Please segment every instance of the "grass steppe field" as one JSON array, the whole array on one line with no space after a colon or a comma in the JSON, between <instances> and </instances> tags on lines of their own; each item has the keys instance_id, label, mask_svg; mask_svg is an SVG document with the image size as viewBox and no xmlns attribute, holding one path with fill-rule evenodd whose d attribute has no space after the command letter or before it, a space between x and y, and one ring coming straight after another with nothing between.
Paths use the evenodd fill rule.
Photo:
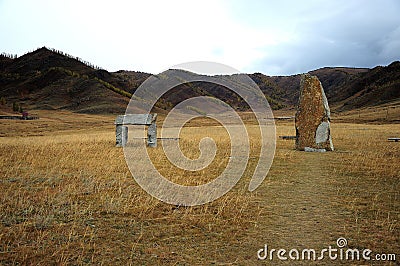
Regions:
<instances>
[{"instance_id":1,"label":"grass steppe field","mask_svg":"<svg viewBox=\"0 0 400 266\"><path fill-rule=\"evenodd\" d=\"M354 265L399 264L400 257L400 143L388 142L386 138L400 136L400 123L381 123L378 118L371 123L363 123L363 113L356 112L333 118L332 135L336 151L323 153L307 153L294 150L293 140L280 140L278 135L295 135L294 121L276 121L277 143L274 161L266 179L254 192L248 192L247 187L257 162L257 152L260 147L255 126L250 123L248 128L251 139L251 154L245 173L234 189L214 202L194 207L173 206L153 198L140 188L131 175L125 161L122 148L115 148L114 116L75 114L68 112L36 111L41 119L29 121L0 120L0 265L30 264L41 265L85 265L92 264L115 265L234 265L284 264L292 265L293 261L281 261L275 256L273 261L259 261L256 252L267 244L270 249L311 249L320 250L329 246L336 247L336 241L340 236L347 239L349 248L371 249L374 253L396 253L397 262L351 261ZM209 181L223 170L229 157L230 144L222 127L209 125L204 121L196 121L183 129L180 140L185 154L194 159L198 154L198 142L202 137L211 136L217 141L218 153L210 166L196 173L181 170L166 162L161 145L149 151L153 162L164 175L178 183L197 184ZM313 262L319 265L345 264L349 261L329 260L326 255L325 260ZM389 114L378 110L375 115L384 116ZM309 264L311 261L300 261L295 264Z\"/></svg>"}]
</instances>

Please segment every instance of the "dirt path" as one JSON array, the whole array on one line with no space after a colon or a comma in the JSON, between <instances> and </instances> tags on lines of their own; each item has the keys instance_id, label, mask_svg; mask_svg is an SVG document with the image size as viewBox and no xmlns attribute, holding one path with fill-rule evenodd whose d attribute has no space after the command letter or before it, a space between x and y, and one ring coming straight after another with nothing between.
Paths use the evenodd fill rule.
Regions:
<instances>
[{"instance_id":1,"label":"dirt path","mask_svg":"<svg viewBox=\"0 0 400 266\"><path fill-rule=\"evenodd\" d=\"M284 249L288 251L293 248L301 250L308 248L318 251L329 246L336 247L336 239L341 237L346 229L342 221L349 219L350 212L340 208L337 181L332 180L332 165L330 161L332 154L308 153L289 150L281 150L291 155L291 160L276 162L270 173L270 178L259 190L259 197L264 200L265 211L257 227L250 235L249 242L255 258L256 252L266 244L268 245L268 250L275 249ZM318 261L318 265L335 263L329 260ZM280 262L275 252L273 259L274 264ZM303 262L297 261L296 263L310 264L310 261ZM288 264L293 264L293 261L287 261Z\"/></svg>"}]
</instances>

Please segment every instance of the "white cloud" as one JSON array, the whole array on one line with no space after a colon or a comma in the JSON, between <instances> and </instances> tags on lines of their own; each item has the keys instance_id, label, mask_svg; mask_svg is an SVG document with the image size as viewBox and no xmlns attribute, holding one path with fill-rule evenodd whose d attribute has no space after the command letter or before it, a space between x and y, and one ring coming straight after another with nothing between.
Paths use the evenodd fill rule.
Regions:
<instances>
[{"instance_id":1,"label":"white cloud","mask_svg":"<svg viewBox=\"0 0 400 266\"><path fill-rule=\"evenodd\" d=\"M330 65L372 66L378 63L387 62L398 58L399 36L398 32L400 5L396 0L368 1L351 0L325 1L318 0L306 1L223 1L185 1L181 0L161 1L126 1L122 0L110 1L87 1L3 0L0 4L0 51L20 54L44 45L62 50L110 70L127 69L157 73L177 64L192 61L214 61L229 65L244 72L263 72L267 74L288 74L307 71L314 68Z\"/></svg>"}]
</instances>

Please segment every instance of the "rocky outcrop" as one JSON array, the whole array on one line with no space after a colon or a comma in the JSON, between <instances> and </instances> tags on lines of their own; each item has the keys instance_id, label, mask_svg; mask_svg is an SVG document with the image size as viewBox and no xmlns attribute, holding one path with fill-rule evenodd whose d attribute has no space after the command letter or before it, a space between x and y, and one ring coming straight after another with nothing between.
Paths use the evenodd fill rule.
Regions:
<instances>
[{"instance_id":1,"label":"rocky outcrop","mask_svg":"<svg viewBox=\"0 0 400 266\"><path fill-rule=\"evenodd\" d=\"M330 111L327 99L322 86L319 80L316 76L312 76L308 74L304 74L301 76L300 87L300 94L295 118L296 136L296 150L306 150L308 151L315 150L322 151L320 150L333 151L334 149L330 132Z\"/></svg>"}]
</instances>

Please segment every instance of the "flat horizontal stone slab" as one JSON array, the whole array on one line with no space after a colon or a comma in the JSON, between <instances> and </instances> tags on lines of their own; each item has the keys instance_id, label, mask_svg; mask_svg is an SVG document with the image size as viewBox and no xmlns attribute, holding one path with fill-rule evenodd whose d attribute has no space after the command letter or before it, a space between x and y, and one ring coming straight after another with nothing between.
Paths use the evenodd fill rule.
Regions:
<instances>
[{"instance_id":1,"label":"flat horizontal stone slab","mask_svg":"<svg viewBox=\"0 0 400 266\"><path fill-rule=\"evenodd\" d=\"M37 116L15 116L1 115L0 118L1 119L19 120L36 120L40 118Z\"/></svg>"},{"instance_id":2,"label":"flat horizontal stone slab","mask_svg":"<svg viewBox=\"0 0 400 266\"><path fill-rule=\"evenodd\" d=\"M326 149L322 149L307 147L305 147L304 150L306 152L326 152Z\"/></svg>"},{"instance_id":3,"label":"flat horizontal stone slab","mask_svg":"<svg viewBox=\"0 0 400 266\"><path fill-rule=\"evenodd\" d=\"M296 136L280 136L278 137L284 140L295 140L296 138Z\"/></svg>"},{"instance_id":4,"label":"flat horizontal stone slab","mask_svg":"<svg viewBox=\"0 0 400 266\"><path fill-rule=\"evenodd\" d=\"M274 117L275 120L290 120L295 119L295 116L283 116L279 117Z\"/></svg>"},{"instance_id":5,"label":"flat horizontal stone slab","mask_svg":"<svg viewBox=\"0 0 400 266\"><path fill-rule=\"evenodd\" d=\"M157 114L129 114L127 115L121 115L117 116L117 117L114 124L117 125L150 125L156 120Z\"/></svg>"}]
</instances>

